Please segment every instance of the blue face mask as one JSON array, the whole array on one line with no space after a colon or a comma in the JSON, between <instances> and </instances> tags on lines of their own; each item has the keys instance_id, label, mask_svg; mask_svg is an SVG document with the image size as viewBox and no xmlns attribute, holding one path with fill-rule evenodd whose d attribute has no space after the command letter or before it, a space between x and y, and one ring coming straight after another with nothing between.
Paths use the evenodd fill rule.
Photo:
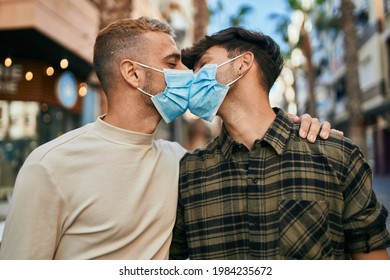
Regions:
<instances>
[{"instance_id":1,"label":"blue face mask","mask_svg":"<svg viewBox=\"0 0 390 280\"><path fill-rule=\"evenodd\" d=\"M239 55L219 65L215 64L205 64L196 74L195 72L190 91L189 100L189 110L195 115L203 119L211 122L216 115L218 110L222 103L229 89L229 86L235 82L243 76L240 76L236 79L226 85L217 82L216 77L217 69L222 66L242 56L243 55Z\"/></svg>"},{"instance_id":2,"label":"blue face mask","mask_svg":"<svg viewBox=\"0 0 390 280\"><path fill-rule=\"evenodd\" d=\"M140 88L136 88L143 93L151 97L152 102L166 123L169 123L185 113L188 107L189 92L190 88L193 78L193 70L184 70L166 69L162 70L155 68L136 62L134 62L141 66L160 72L164 74L165 80L167 85L164 91L155 95L146 92Z\"/></svg>"}]
</instances>

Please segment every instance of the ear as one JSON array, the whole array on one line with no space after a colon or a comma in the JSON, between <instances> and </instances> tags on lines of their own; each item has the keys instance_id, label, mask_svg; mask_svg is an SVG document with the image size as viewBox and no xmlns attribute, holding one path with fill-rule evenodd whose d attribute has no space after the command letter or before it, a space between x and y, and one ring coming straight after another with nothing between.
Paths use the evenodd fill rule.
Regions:
<instances>
[{"instance_id":1,"label":"ear","mask_svg":"<svg viewBox=\"0 0 390 280\"><path fill-rule=\"evenodd\" d=\"M137 65L129 59L126 59L122 61L120 65L120 69L121 75L125 81L133 87L135 88L139 87L141 71L139 71Z\"/></svg>"},{"instance_id":2,"label":"ear","mask_svg":"<svg viewBox=\"0 0 390 280\"><path fill-rule=\"evenodd\" d=\"M240 60L241 62L241 64L239 68L239 72L242 76L242 74L247 72L252 66L254 62L254 55L253 53L248 51L243 54Z\"/></svg>"}]
</instances>

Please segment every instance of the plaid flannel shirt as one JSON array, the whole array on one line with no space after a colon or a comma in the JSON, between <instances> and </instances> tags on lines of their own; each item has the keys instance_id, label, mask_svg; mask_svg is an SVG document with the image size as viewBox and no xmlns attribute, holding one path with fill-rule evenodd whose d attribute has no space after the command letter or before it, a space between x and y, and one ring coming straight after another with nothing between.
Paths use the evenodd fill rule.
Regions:
<instances>
[{"instance_id":1,"label":"plaid flannel shirt","mask_svg":"<svg viewBox=\"0 0 390 280\"><path fill-rule=\"evenodd\" d=\"M349 253L358 252L365 252L390 246L390 237L386 227L387 211L377 199L372 189L372 173L361 152L349 139L332 134L328 140L317 139L315 143L309 143L298 136L299 124L293 124L286 113L280 109L275 109L276 118L262 139L256 140L251 150L233 140L224 127L220 135L206 148L184 156L181 162L178 209L170 255L172 259L349 259Z\"/></svg>"}]
</instances>

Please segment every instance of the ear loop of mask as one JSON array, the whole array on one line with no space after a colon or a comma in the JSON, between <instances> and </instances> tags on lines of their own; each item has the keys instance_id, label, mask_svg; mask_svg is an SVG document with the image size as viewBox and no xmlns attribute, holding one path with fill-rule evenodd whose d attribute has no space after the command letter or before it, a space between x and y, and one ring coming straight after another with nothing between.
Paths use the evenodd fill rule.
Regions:
<instances>
[{"instance_id":1,"label":"ear loop of mask","mask_svg":"<svg viewBox=\"0 0 390 280\"><path fill-rule=\"evenodd\" d=\"M164 71L150 66L137 62L134 62L137 64L143 67L154 70L159 72L164 73Z\"/></svg>"},{"instance_id":2,"label":"ear loop of mask","mask_svg":"<svg viewBox=\"0 0 390 280\"><path fill-rule=\"evenodd\" d=\"M137 88L138 90L147 95L150 97L153 97L153 95L149 93L148 93L142 89L138 87Z\"/></svg>"}]
</instances>

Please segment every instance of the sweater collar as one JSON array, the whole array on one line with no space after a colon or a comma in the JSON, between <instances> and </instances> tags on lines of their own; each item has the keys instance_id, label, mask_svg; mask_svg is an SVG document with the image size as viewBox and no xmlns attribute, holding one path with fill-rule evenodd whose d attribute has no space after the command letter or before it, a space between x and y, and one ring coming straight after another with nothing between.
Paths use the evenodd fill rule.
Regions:
<instances>
[{"instance_id":1,"label":"sweater collar","mask_svg":"<svg viewBox=\"0 0 390 280\"><path fill-rule=\"evenodd\" d=\"M103 120L104 116L105 115L98 117L94 124L94 131L97 135L106 140L112 142L120 144L141 145L149 145L153 142L155 134L148 134L127 130L114 126L108 123Z\"/></svg>"}]
</instances>

